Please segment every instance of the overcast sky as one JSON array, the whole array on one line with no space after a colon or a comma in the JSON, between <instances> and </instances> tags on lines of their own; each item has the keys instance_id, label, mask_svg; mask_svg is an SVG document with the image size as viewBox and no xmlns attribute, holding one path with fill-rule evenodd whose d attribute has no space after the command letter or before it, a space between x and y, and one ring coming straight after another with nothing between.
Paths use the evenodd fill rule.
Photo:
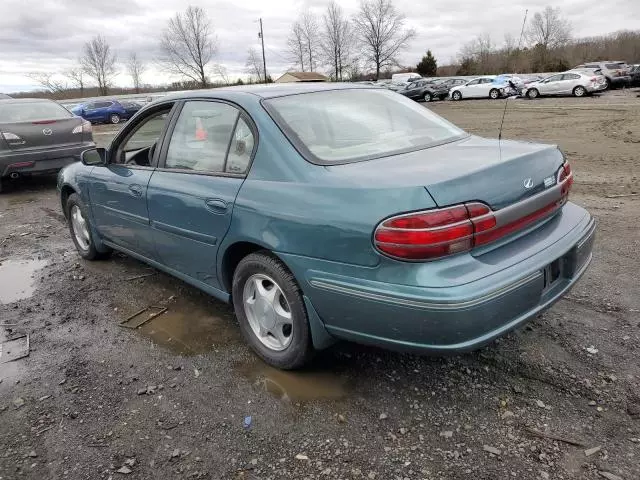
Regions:
<instances>
[{"instance_id":1,"label":"overcast sky","mask_svg":"<svg viewBox=\"0 0 640 480\"><path fill-rule=\"evenodd\" d=\"M35 83L24 75L28 72L39 71L61 72L76 65L83 44L99 32L106 37L121 59L125 59L133 50L150 63L157 57L159 35L170 17L186 8L188 2L176 0L0 0L2 4L0 20L0 93L33 88ZM431 49L441 65L455 57L461 46L478 35L489 33L495 43L501 43L508 32L518 38L525 10L529 8L529 19L535 11L544 9L544 3L522 0L495 2L488 0L459 0L452 2L421 2L414 0L395 0L395 6L407 16L407 26L414 28L418 34L401 58L402 64L415 64L427 49ZM292 22L305 7L321 14L328 2L321 0L245 0L241 1L203 0L192 3L204 8L211 18L218 40L218 52L214 61L225 65L233 78L244 74L244 66L249 46L259 47L257 19L261 17L264 22L267 70L276 77L290 66L286 58L286 39ZM640 28L640 0L565 0L557 5L572 24L574 36L602 35L616 30ZM159 84L171 79L151 66L143 77L145 83ZM340 3L348 14L356 12L358 0L341 0ZM115 83L125 86L132 82L122 69Z\"/></svg>"}]
</instances>

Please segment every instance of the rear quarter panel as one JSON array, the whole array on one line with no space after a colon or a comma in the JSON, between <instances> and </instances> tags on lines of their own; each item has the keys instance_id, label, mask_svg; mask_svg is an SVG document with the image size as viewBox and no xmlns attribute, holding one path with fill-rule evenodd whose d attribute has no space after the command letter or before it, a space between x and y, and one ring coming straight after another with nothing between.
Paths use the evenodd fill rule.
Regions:
<instances>
[{"instance_id":1,"label":"rear quarter panel","mask_svg":"<svg viewBox=\"0 0 640 480\"><path fill-rule=\"evenodd\" d=\"M246 105L260 132L258 148L249 174L242 186L236 199L231 227L221 246L221 252L234 242L245 241L256 243L274 251L358 265L373 266L379 263L380 255L374 250L371 239L374 228L384 218L400 212L435 207L435 203L421 184L409 187L396 185L382 186L372 185L351 176L342 175L340 168L328 168L312 164L303 159L279 129L260 104Z\"/></svg>"}]
</instances>

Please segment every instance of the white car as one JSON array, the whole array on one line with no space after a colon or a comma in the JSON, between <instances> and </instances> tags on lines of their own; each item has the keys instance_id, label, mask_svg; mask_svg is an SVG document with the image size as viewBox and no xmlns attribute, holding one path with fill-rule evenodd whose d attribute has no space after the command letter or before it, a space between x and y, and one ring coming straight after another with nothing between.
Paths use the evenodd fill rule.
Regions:
<instances>
[{"instance_id":1,"label":"white car","mask_svg":"<svg viewBox=\"0 0 640 480\"><path fill-rule=\"evenodd\" d=\"M457 101L468 98L484 98L499 99L502 95L502 91L504 85L493 82L497 78L494 76L486 76L473 79L463 85L457 86L451 89L449 93L451 99Z\"/></svg>"},{"instance_id":2,"label":"white car","mask_svg":"<svg viewBox=\"0 0 640 480\"><path fill-rule=\"evenodd\" d=\"M522 92L522 95L530 99L538 98L539 96L556 95L572 95L578 97L583 97L591 93L603 91L607 89L607 81L605 76L591 72L574 70L551 76L543 80L528 84Z\"/></svg>"}]
</instances>

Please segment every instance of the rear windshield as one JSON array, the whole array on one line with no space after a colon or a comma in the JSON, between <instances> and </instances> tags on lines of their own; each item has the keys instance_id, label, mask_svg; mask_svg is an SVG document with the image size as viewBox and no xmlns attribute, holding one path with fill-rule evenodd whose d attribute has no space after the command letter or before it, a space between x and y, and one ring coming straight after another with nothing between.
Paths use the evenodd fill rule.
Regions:
<instances>
[{"instance_id":1,"label":"rear windshield","mask_svg":"<svg viewBox=\"0 0 640 480\"><path fill-rule=\"evenodd\" d=\"M417 103L393 92L374 89L351 89L316 92L287 96L265 100L264 105L291 141L307 160L321 164L338 164L372 159L426 148L458 139L467 136L465 132Z\"/></svg>"},{"instance_id":2,"label":"rear windshield","mask_svg":"<svg viewBox=\"0 0 640 480\"><path fill-rule=\"evenodd\" d=\"M609 63L604 66L608 69L619 69L624 68L627 66L623 63Z\"/></svg>"},{"instance_id":3,"label":"rear windshield","mask_svg":"<svg viewBox=\"0 0 640 480\"><path fill-rule=\"evenodd\" d=\"M73 115L67 110L56 103L47 101L42 102L14 103L3 104L0 110L0 123L33 122L33 121L52 120L72 117Z\"/></svg>"}]
</instances>

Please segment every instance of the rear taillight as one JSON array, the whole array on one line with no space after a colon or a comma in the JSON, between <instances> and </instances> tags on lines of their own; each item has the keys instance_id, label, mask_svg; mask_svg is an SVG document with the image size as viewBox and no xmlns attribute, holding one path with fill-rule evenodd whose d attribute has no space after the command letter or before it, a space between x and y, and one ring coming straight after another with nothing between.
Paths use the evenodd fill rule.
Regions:
<instances>
[{"instance_id":1,"label":"rear taillight","mask_svg":"<svg viewBox=\"0 0 640 480\"><path fill-rule=\"evenodd\" d=\"M557 180L561 187L561 198L510 223L500 224L495 212L481 202L472 202L440 209L401 215L385 220L378 225L374 233L374 243L376 248L385 255L404 260L430 260L469 251L473 248L491 243L525 228L557 211L566 201L573 182L573 177L569 163L565 163L558 172Z\"/></svg>"},{"instance_id":2,"label":"rear taillight","mask_svg":"<svg viewBox=\"0 0 640 480\"><path fill-rule=\"evenodd\" d=\"M7 132L2 132L2 135L6 142L10 145L21 145L27 142L21 137L13 133Z\"/></svg>"},{"instance_id":3,"label":"rear taillight","mask_svg":"<svg viewBox=\"0 0 640 480\"><path fill-rule=\"evenodd\" d=\"M73 134L87 133L91 133L92 131L92 126L90 122L88 121L83 121L81 125L76 126L72 131Z\"/></svg>"}]
</instances>

